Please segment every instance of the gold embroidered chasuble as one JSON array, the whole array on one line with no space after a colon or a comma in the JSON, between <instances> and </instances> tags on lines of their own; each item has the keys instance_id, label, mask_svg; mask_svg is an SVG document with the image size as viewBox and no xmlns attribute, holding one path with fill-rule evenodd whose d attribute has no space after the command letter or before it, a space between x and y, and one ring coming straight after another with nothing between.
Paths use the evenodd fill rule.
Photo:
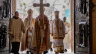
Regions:
<instances>
[{"instance_id":1,"label":"gold embroidered chasuble","mask_svg":"<svg viewBox=\"0 0 96 54\"><path fill-rule=\"evenodd\" d=\"M35 21L35 29L34 38L32 38L36 41L33 42L33 45L34 51L35 49L37 54L40 53L41 53L48 50L49 48L50 50L50 32L49 25L49 21L47 17L48 16L42 15L44 16L41 15L37 17Z\"/></svg>"}]
</instances>

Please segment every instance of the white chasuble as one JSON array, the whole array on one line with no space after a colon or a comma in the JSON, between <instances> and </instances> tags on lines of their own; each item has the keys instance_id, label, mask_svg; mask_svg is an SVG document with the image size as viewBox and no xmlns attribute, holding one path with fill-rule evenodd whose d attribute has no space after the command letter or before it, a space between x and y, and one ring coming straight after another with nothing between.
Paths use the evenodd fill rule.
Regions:
<instances>
[{"instance_id":1,"label":"white chasuble","mask_svg":"<svg viewBox=\"0 0 96 54\"><path fill-rule=\"evenodd\" d=\"M59 53L60 52L64 52L64 47L63 40L65 36L65 28L63 27L65 27L62 20L58 19L54 19L53 22L52 27L53 39L53 47L54 51Z\"/></svg>"},{"instance_id":2,"label":"white chasuble","mask_svg":"<svg viewBox=\"0 0 96 54\"><path fill-rule=\"evenodd\" d=\"M70 23L66 22L63 22L65 26L65 31L66 35L65 33L64 45L65 49L70 49L71 47L71 43L70 45L71 41L71 37L70 36L71 32L70 29L71 31Z\"/></svg>"},{"instance_id":3,"label":"white chasuble","mask_svg":"<svg viewBox=\"0 0 96 54\"><path fill-rule=\"evenodd\" d=\"M21 46L23 45L24 46L24 49L20 49L23 51L27 49L28 48L30 50L29 48L32 48L32 45L31 47L33 40L34 33L33 35L34 32L35 20L34 18L28 19L30 18L26 18L24 22L24 24L26 29L23 39L22 37L23 44L22 43Z\"/></svg>"}]
</instances>

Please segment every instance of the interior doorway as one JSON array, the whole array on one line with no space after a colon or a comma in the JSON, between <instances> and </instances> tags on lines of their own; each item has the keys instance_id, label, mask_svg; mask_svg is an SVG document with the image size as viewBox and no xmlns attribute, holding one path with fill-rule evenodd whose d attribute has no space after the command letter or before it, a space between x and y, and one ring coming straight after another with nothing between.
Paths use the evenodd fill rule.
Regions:
<instances>
[{"instance_id":1,"label":"interior doorway","mask_svg":"<svg viewBox=\"0 0 96 54\"><path fill-rule=\"evenodd\" d=\"M89 23L90 25L89 17L90 19L89 12L89 1L92 1L90 0L44 0L44 3L49 3L50 5L50 7L45 7L46 11L45 9L45 13L48 17L48 18L50 21L54 19L54 11L56 10L60 11L60 19L64 20L63 19L63 17L66 17L67 19L67 21L70 25L70 31L72 32L69 32L70 39L69 41L69 45L70 45L68 50L69 54L70 52L74 52L74 50L76 54L89 54L90 52L90 39L91 41L90 37L89 33L90 35ZM27 10L31 8L33 11L34 9L34 12L33 17L35 18L37 17L39 13L38 14L39 10L38 12L39 8L38 7L34 8L36 7L33 7L33 3L39 3L39 0L11 0L9 1L13 1L9 3L12 5L12 8L10 12L12 11L13 14L16 10L19 11L20 15L20 19L21 17L24 22L24 20L27 16ZM8 19L4 20L4 22L5 20L7 25L9 24L7 24L9 20L10 19L6 20ZM5 10L6 9L6 11L8 11L5 7L5 9L3 11L5 12ZM6 42L9 42L9 38L7 39L8 41ZM6 15L5 14L5 13L2 14ZM66 42L65 45L67 45ZM7 46L6 46L6 47L10 48ZM1 2L0 4L1 6ZM4 49L3 51L5 51Z\"/></svg>"},{"instance_id":2,"label":"interior doorway","mask_svg":"<svg viewBox=\"0 0 96 54\"><path fill-rule=\"evenodd\" d=\"M49 7L45 7L45 12L44 10L45 16L46 14L48 18L50 21L50 25L51 23L51 22L54 18L54 11L59 11L60 13L59 12L59 17L62 21L65 16L66 18L66 23L68 23L64 26L66 26L66 33L68 34L65 35L64 44L64 48L67 49L68 54L69 53L74 52L74 0L44 0L43 3L48 3L51 5ZM33 7L33 3L40 3L40 1L38 0L27 0L29 1L25 0L16 0L16 10L19 11L20 15L20 19L21 17L24 22L24 20L27 16L27 11L28 9L32 9L33 11L33 17L36 18L39 14L39 7ZM52 40L52 36L50 39Z\"/></svg>"}]
</instances>

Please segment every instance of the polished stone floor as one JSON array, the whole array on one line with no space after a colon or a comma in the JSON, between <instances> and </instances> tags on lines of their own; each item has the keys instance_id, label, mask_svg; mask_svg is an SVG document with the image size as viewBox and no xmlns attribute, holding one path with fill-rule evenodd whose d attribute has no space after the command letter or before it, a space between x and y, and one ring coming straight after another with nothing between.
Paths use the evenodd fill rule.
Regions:
<instances>
[{"instance_id":1,"label":"polished stone floor","mask_svg":"<svg viewBox=\"0 0 96 54\"><path fill-rule=\"evenodd\" d=\"M8 48L6 48L2 50L0 48L0 54L11 54L13 53L9 53ZM87 54L89 53L83 53L77 52L79 53L74 53L69 50L67 51L69 52L61 53L58 54ZM47 54L56 54L54 52L49 50ZM18 53L22 54L26 54L26 51L21 52L21 51Z\"/></svg>"},{"instance_id":2,"label":"polished stone floor","mask_svg":"<svg viewBox=\"0 0 96 54\"><path fill-rule=\"evenodd\" d=\"M73 54L75 53L68 51L70 52L60 53L58 54ZM49 50L47 54L55 54L55 52ZM26 54L26 51L22 52L19 53L21 54Z\"/></svg>"},{"instance_id":3,"label":"polished stone floor","mask_svg":"<svg viewBox=\"0 0 96 54\"><path fill-rule=\"evenodd\" d=\"M13 53L9 53L8 49L7 48L5 49L1 51L0 50L0 54L11 54ZM71 50L67 51L69 52L61 53L58 54L75 54L69 51ZM56 54L54 52L49 50L47 54ZM26 54L26 51L21 52L21 51L18 53L22 54Z\"/></svg>"}]
</instances>

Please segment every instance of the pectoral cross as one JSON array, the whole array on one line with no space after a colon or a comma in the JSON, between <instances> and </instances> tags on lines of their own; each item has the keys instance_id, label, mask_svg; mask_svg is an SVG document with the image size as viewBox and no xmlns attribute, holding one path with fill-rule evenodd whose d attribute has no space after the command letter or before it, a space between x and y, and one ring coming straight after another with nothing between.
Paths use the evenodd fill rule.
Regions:
<instances>
[{"instance_id":1,"label":"pectoral cross","mask_svg":"<svg viewBox=\"0 0 96 54\"><path fill-rule=\"evenodd\" d=\"M44 12L44 8L43 10L44 6L49 7L51 5L49 3L45 4L43 4L43 0L40 0L40 4L38 4L34 3L33 6L36 7L40 6L40 14L41 16Z\"/></svg>"}]
</instances>

